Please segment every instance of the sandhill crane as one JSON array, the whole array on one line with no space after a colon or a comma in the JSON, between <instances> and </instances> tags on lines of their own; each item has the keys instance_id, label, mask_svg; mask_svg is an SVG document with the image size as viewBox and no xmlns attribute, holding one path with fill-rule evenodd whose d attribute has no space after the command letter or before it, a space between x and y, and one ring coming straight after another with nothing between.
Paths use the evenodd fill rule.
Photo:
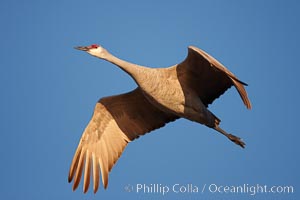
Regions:
<instances>
[{"instance_id":1,"label":"sandhill crane","mask_svg":"<svg viewBox=\"0 0 300 200\"><path fill-rule=\"evenodd\" d=\"M162 127L167 123L175 120L179 118L184 118L202 124L219 132L238 145L244 148L245 144L240 138L226 132L219 127L220 119L207 109L210 104L232 86L235 86L246 107L250 109L251 105L244 87L245 83L241 81L232 73L214 58L202 50L191 45L188 49L188 55L182 63L166 68L150 68L130 63L120 59L114 56L101 46L95 45L75 47L76 49L84 51L98 58L106 60L116 65L130 75L138 85L133 91L119 95L101 98L96 104L93 115L82 136L72 162L69 173L68 180L70 183L74 177L73 191L78 187L84 167L84 177L83 190L86 194L90 183L91 167L93 172L93 189L95 194L98 190L100 173L101 172L103 186L106 190L108 183L108 176L113 166L121 155L127 144L140 136L145 134L155 129Z\"/></svg>"}]
</instances>

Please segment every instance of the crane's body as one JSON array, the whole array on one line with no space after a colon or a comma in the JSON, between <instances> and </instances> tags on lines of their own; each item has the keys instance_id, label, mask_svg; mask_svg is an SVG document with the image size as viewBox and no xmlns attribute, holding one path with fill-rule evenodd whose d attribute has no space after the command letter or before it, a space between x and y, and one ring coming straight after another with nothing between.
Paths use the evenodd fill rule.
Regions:
<instances>
[{"instance_id":1,"label":"crane's body","mask_svg":"<svg viewBox=\"0 0 300 200\"><path fill-rule=\"evenodd\" d=\"M69 175L69 182L74 178L73 190L77 188L79 183L84 165L85 165L84 178L84 193L88 190L90 180L91 168L93 169L94 189L94 193L98 190L100 173L99 168L101 172L103 185L106 189L108 182L108 174L126 146L130 142L142 135L147 133L179 118L184 118L202 124L219 132L238 145L244 148L245 143L240 138L228 133L219 127L220 121L213 113L208 110L208 105L225 92L230 86L235 86L247 108L251 109L251 105L244 87L245 83L242 82L219 62L205 52L195 47L189 47L189 52L187 57L182 63L166 68L152 68L141 66L124 61L114 56L102 47L98 45L93 45L86 47L77 47L77 49L85 51L92 55L110 62L118 66L132 77L138 85L136 89L128 93L104 98L100 99L96 105L93 117L84 132L77 149L72 162Z\"/></svg>"},{"instance_id":2,"label":"crane's body","mask_svg":"<svg viewBox=\"0 0 300 200\"><path fill-rule=\"evenodd\" d=\"M152 82L148 84L147 85L148 81L137 81L138 86L140 87L148 101L150 102L158 108L167 112L172 112L179 115L184 111L183 107L185 99L183 91L180 84L178 80L173 78L174 70L174 66L170 68L162 69L163 68L153 69L157 72L151 74L154 76L148 78L151 80L158 80ZM178 101L174 101L174 98L181 99Z\"/></svg>"},{"instance_id":3,"label":"crane's body","mask_svg":"<svg viewBox=\"0 0 300 200\"><path fill-rule=\"evenodd\" d=\"M164 111L169 112L181 117L207 125L211 125L214 121L214 117L201 101L201 99L187 86L181 85L178 79L173 78L177 76L176 74L176 66L172 66L172 67L164 69L157 69L159 78L156 79L159 81L148 83L137 83L143 91L147 99L154 105L158 108Z\"/></svg>"},{"instance_id":4,"label":"crane's body","mask_svg":"<svg viewBox=\"0 0 300 200\"><path fill-rule=\"evenodd\" d=\"M170 112L178 116L207 125L210 127L213 127L215 122L215 117L204 105L201 100L193 90L186 85L180 83L177 77L177 65L172 66L167 68L151 68L130 63L119 59L110 54L110 55L104 59L118 66L130 75L141 89L147 100L151 102L155 106L163 111Z\"/></svg>"}]
</instances>

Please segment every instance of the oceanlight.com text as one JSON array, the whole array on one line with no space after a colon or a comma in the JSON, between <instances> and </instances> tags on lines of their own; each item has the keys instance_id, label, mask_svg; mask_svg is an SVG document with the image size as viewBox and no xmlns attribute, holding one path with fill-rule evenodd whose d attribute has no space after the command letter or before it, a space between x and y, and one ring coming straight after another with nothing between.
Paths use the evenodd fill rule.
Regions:
<instances>
[{"instance_id":1,"label":"oceanlight.com text","mask_svg":"<svg viewBox=\"0 0 300 200\"><path fill-rule=\"evenodd\" d=\"M291 195L294 191L294 187L292 186L271 186L269 187L266 185L257 184L253 185L248 184L236 185L226 186L228 185L209 184L207 190L209 191L207 192L213 193L230 194L228 193L242 194L257 195L255 194L271 193L276 194L274 193L280 194L284 193L288 194L290 193ZM208 185L204 185L204 190L202 191L206 190L206 186Z\"/></svg>"}]
</instances>

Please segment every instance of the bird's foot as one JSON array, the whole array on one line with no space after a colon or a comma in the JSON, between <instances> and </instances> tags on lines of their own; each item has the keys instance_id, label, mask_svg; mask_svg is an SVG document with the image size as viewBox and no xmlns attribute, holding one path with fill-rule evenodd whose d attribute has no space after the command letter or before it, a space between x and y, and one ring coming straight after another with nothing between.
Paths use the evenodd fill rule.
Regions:
<instances>
[{"instance_id":1,"label":"bird's foot","mask_svg":"<svg viewBox=\"0 0 300 200\"><path fill-rule=\"evenodd\" d=\"M228 133L222 129L218 126L216 126L212 128L214 128L214 129L224 135L233 142L238 145L242 147L243 148L245 148L245 143L241 140L242 139L234 135Z\"/></svg>"},{"instance_id":2,"label":"bird's foot","mask_svg":"<svg viewBox=\"0 0 300 200\"><path fill-rule=\"evenodd\" d=\"M245 148L245 143L241 140L242 139L234 135L230 134L227 135L228 139L229 139L236 144L242 147L243 148Z\"/></svg>"}]
</instances>

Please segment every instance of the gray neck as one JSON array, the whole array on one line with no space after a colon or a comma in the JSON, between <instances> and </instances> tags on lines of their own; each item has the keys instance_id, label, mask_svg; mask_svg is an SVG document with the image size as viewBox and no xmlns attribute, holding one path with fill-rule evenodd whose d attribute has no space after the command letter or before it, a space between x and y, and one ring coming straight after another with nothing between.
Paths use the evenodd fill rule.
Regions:
<instances>
[{"instance_id":1,"label":"gray neck","mask_svg":"<svg viewBox=\"0 0 300 200\"><path fill-rule=\"evenodd\" d=\"M106 55L104 59L116 65L131 76L137 83L138 81L138 79L142 78L143 74L144 74L143 72L150 68L145 67L128 62L120 59L116 57L111 54L108 53L108 55Z\"/></svg>"}]
</instances>

